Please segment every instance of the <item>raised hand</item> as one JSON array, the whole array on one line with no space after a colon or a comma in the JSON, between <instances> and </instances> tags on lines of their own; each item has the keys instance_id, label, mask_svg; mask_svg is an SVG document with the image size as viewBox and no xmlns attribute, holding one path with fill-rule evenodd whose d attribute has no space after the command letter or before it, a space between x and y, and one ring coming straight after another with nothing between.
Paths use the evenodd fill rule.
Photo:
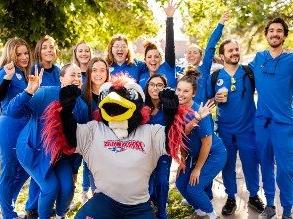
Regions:
<instances>
[{"instance_id":1,"label":"raised hand","mask_svg":"<svg viewBox=\"0 0 293 219\"><path fill-rule=\"evenodd\" d=\"M15 73L15 67L13 61L11 61L11 62L7 64L3 67L6 74L4 77L4 79L9 80L11 80L13 76Z\"/></svg>"},{"instance_id":2,"label":"raised hand","mask_svg":"<svg viewBox=\"0 0 293 219\"><path fill-rule=\"evenodd\" d=\"M219 21L219 23L224 24L225 24L226 21L229 20L230 15L228 11L227 11L223 13Z\"/></svg>"},{"instance_id":3,"label":"raised hand","mask_svg":"<svg viewBox=\"0 0 293 219\"><path fill-rule=\"evenodd\" d=\"M27 88L24 90L30 94L34 94L39 88L42 81L42 80L44 69L42 68L39 73L38 70L37 66L35 66L35 74L33 75L29 75Z\"/></svg>"},{"instance_id":4,"label":"raised hand","mask_svg":"<svg viewBox=\"0 0 293 219\"><path fill-rule=\"evenodd\" d=\"M210 100L209 100L205 103L204 107L202 103L200 105L199 109L197 113L197 115L195 115L197 119L198 118L200 120L204 118L210 114L211 114L211 110L215 107L215 105L214 101Z\"/></svg>"},{"instance_id":5,"label":"raised hand","mask_svg":"<svg viewBox=\"0 0 293 219\"><path fill-rule=\"evenodd\" d=\"M165 14L166 12L167 17L173 17L174 14L179 4L174 3L173 0L170 0L168 3L167 7L164 8Z\"/></svg>"}]
</instances>

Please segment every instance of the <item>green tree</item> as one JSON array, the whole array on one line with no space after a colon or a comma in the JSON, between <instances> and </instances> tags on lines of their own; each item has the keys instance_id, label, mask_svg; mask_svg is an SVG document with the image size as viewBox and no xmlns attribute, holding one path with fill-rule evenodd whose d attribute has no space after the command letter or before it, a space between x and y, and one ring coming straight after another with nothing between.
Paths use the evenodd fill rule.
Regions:
<instances>
[{"instance_id":1,"label":"green tree","mask_svg":"<svg viewBox=\"0 0 293 219\"><path fill-rule=\"evenodd\" d=\"M23 38L33 45L39 39L46 34L48 34L55 38L61 48L66 48L73 45L77 42L83 40L91 42L92 46L98 49L104 49L110 38L113 34L120 33L126 34L131 40L145 34L152 35L156 33L158 28L154 22L152 14L147 5L147 0L89 0L25 0L0 0L0 36L2 42L13 36L18 36Z\"/></svg>"},{"instance_id":2,"label":"green tree","mask_svg":"<svg viewBox=\"0 0 293 219\"><path fill-rule=\"evenodd\" d=\"M265 42L263 34L264 28L268 20L277 16L283 17L292 28L293 8L293 0L261 0L257 1L237 0L207 0L203 1L199 0L185 0L182 4L181 8L184 24L184 31L190 36L192 40L198 43L202 46L204 46L210 33L215 26L222 13L225 11L229 11L231 15L231 20L229 21L225 30L226 36L239 38L241 43L245 46L245 53L253 52L256 50L264 48ZM293 43L291 39L287 39L286 44L287 47L292 47Z\"/></svg>"}]
</instances>

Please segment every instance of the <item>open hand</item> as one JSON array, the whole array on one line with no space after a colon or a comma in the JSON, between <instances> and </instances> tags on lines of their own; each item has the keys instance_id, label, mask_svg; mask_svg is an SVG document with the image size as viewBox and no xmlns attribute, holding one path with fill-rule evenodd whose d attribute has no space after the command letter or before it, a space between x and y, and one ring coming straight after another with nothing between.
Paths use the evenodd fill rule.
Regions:
<instances>
[{"instance_id":1,"label":"open hand","mask_svg":"<svg viewBox=\"0 0 293 219\"><path fill-rule=\"evenodd\" d=\"M202 171L198 170L200 169L194 168L191 173L189 183L192 187L193 186L199 183L200 172Z\"/></svg>"},{"instance_id":2,"label":"open hand","mask_svg":"<svg viewBox=\"0 0 293 219\"><path fill-rule=\"evenodd\" d=\"M224 12L219 21L219 23L224 24L225 24L226 21L229 20L230 15L228 11Z\"/></svg>"},{"instance_id":3,"label":"open hand","mask_svg":"<svg viewBox=\"0 0 293 219\"><path fill-rule=\"evenodd\" d=\"M174 14L176 10L179 5L179 3L177 4L172 1L174 0L170 0L168 3L167 7L164 8L165 14L166 12L167 17L173 17Z\"/></svg>"}]
</instances>

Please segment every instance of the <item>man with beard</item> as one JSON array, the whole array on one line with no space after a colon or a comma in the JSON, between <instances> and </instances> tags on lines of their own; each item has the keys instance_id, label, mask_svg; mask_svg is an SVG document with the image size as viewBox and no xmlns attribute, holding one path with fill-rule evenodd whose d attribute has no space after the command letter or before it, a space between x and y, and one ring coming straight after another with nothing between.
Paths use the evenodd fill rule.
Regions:
<instances>
[{"instance_id":1,"label":"man with beard","mask_svg":"<svg viewBox=\"0 0 293 219\"><path fill-rule=\"evenodd\" d=\"M277 172L277 183L280 190L280 198L283 209L283 219L292 218L291 214L291 210L293 202L293 100L292 96L293 92L293 54L284 51L283 44L288 34L288 27L282 18L276 18L268 22L265 31L265 35L270 49L257 53L255 58L250 65L254 73L257 92L258 92L258 99L255 123L256 138L260 160L264 189L267 201L267 205L261 216L268 218L272 218L276 213L274 204L275 186L274 164L276 160Z\"/></svg>"},{"instance_id":2,"label":"man with beard","mask_svg":"<svg viewBox=\"0 0 293 219\"><path fill-rule=\"evenodd\" d=\"M214 98L218 104L217 117L218 133L225 145L227 150L227 161L222 173L226 193L228 197L225 205L222 210L222 215L226 216L234 214L236 207L236 201L235 196L237 192L236 175L236 165L237 151L239 151L240 160L241 160L247 188L249 192L249 197L248 206L260 214L265 209L262 201L257 194L259 189L259 171L255 139L254 126L255 106L253 97L254 91L254 85L249 77L249 71L248 66L239 65L240 55L240 51L238 41L231 39L227 39L221 43L219 50L219 54L224 63L224 68L216 72L211 75L207 85L207 91L208 97Z\"/></svg>"}]
</instances>

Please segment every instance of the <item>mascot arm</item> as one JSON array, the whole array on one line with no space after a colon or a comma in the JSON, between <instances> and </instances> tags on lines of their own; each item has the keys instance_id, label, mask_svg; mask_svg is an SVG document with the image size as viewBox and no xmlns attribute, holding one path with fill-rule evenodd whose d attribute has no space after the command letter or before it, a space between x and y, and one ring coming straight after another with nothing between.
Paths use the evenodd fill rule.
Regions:
<instances>
[{"instance_id":1,"label":"mascot arm","mask_svg":"<svg viewBox=\"0 0 293 219\"><path fill-rule=\"evenodd\" d=\"M184 138L186 138L184 131L185 123L185 117L188 111L188 110L181 106L179 106L179 102L178 97L173 89L167 88L159 93L159 97L161 102L164 115L166 129L165 127L166 150L173 158L179 162L182 160L180 158L182 149L186 149L184 142Z\"/></svg>"},{"instance_id":2,"label":"mascot arm","mask_svg":"<svg viewBox=\"0 0 293 219\"><path fill-rule=\"evenodd\" d=\"M70 155L74 153L76 149L77 142L76 133L77 127L77 123L74 117L72 112L76 102L77 97L80 96L81 92L77 86L73 85L70 85L65 87L61 88L59 95L59 101L52 102L47 108L44 114L44 127L42 135L45 151L51 155L51 163L55 163L63 154Z\"/></svg>"}]
</instances>

